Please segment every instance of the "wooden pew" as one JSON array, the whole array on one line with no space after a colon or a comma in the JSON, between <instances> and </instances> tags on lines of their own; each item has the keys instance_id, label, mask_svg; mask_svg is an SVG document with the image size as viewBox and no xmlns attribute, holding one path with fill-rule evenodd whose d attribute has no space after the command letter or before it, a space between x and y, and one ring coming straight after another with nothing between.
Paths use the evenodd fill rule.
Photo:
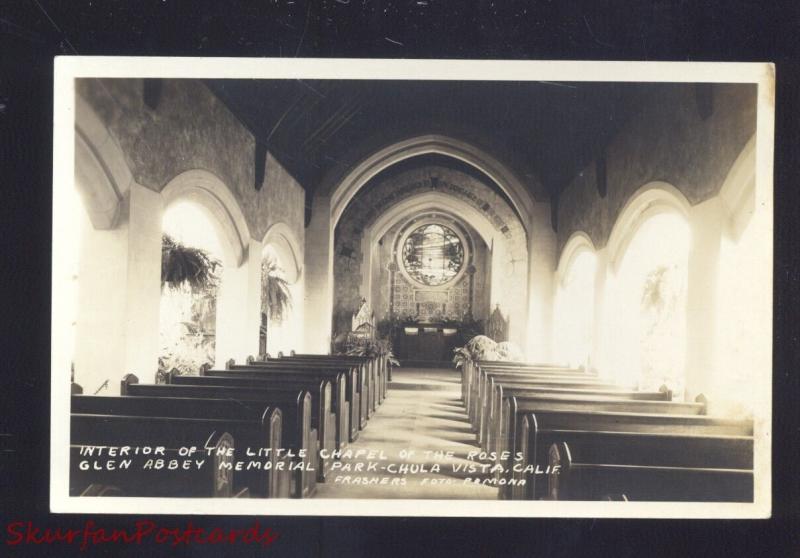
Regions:
<instances>
[{"instance_id":1,"label":"wooden pew","mask_svg":"<svg viewBox=\"0 0 800 558\"><path fill-rule=\"evenodd\" d=\"M234 446L234 438L223 429L228 421L218 420L111 415L71 414L70 476L69 491L72 496L107 495L166 497L233 497L234 481L232 471L219 466L232 458L223 455L226 449ZM93 470L93 457L81 454L81 446L161 446L165 448L162 456L121 456L115 460L130 459L134 460L130 469ZM213 451L201 468L169 470L143 469L144 459L186 459L177 455L180 446L194 446ZM83 462L88 468L81 467Z\"/></svg>"},{"instance_id":2,"label":"wooden pew","mask_svg":"<svg viewBox=\"0 0 800 558\"><path fill-rule=\"evenodd\" d=\"M280 408L283 415L283 445L299 456L301 451L306 455L306 459L296 458L293 464L295 468L295 486L301 497L310 497L316 488L318 444L318 432L311 426L313 409L312 395L306 390L266 390L244 387L193 386L175 385L149 385L123 381L122 395L157 397L182 397L200 399L225 399L245 404L252 402Z\"/></svg>"},{"instance_id":3,"label":"wooden pew","mask_svg":"<svg viewBox=\"0 0 800 558\"><path fill-rule=\"evenodd\" d=\"M523 397L528 395L541 397L545 396L552 399L605 399L628 400L657 401L670 401L673 393L665 386L654 392L606 388L600 389L574 388L553 388L532 382L524 382L514 383L498 382L493 378L491 382L490 396L486 398L486 402L484 406L479 407L479 442L484 450L491 451L496 449L496 429L491 426L496 424L497 414L502 405L503 396L510 396Z\"/></svg>"},{"instance_id":4,"label":"wooden pew","mask_svg":"<svg viewBox=\"0 0 800 558\"><path fill-rule=\"evenodd\" d=\"M471 396L471 406L467 413L476 425L480 406L485 404L485 399L490 393L491 379L494 378L498 381L530 381L556 387L584 388L593 389L616 389L620 387L608 381L580 373L565 374L559 371L549 371L519 368L515 370L499 369L488 367L478 371Z\"/></svg>"},{"instance_id":5,"label":"wooden pew","mask_svg":"<svg viewBox=\"0 0 800 558\"><path fill-rule=\"evenodd\" d=\"M236 364L231 360L226 363L226 370L234 372L242 372L257 373L264 371L301 373L315 375L320 375L323 371L335 375L345 372L347 379L347 390L350 403L351 417L351 441L355 441L352 435L353 430L357 431L362 429L366 426L367 418L367 403L364 398L366 393L364 384L362 380L362 375L357 366L339 363L332 364L321 362L309 363L287 359L281 362L266 362L254 361L249 364L242 365ZM214 370L215 375L220 375L218 370Z\"/></svg>"},{"instance_id":6,"label":"wooden pew","mask_svg":"<svg viewBox=\"0 0 800 558\"><path fill-rule=\"evenodd\" d=\"M493 383L516 383L523 382L534 385L556 389L560 388L567 389L615 390L620 388L614 384L598 380L593 378L567 377L518 372L514 373L487 371L480 371L475 384L475 391L471 398L472 403L468 413L473 424L477 430L480 422L480 412L488 405Z\"/></svg>"},{"instance_id":7,"label":"wooden pew","mask_svg":"<svg viewBox=\"0 0 800 558\"><path fill-rule=\"evenodd\" d=\"M493 426L498 444L498 451L516 451L517 435L523 416L529 413L537 413L551 411L561 411L627 413L658 415L662 414L683 416L704 415L706 410L705 404L700 402L690 403L686 402L621 400L599 398L565 399L556 399L545 394L541 396L526 395L520 396L504 396Z\"/></svg>"},{"instance_id":8,"label":"wooden pew","mask_svg":"<svg viewBox=\"0 0 800 558\"><path fill-rule=\"evenodd\" d=\"M528 465L546 464L547 460L547 451L552 444L569 440L574 444L583 442L587 439L583 432L602 433L610 437L617 433L639 434L667 440L669 436L716 436L753 438L753 421L713 417L702 415L685 415L621 412L551 410L526 413L519 424L519 430L506 440L513 440L513 447L504 446L514 458L522 456L515 464L523 468ZM501 498L525 499L544 496L541 477L534 475L526 477L515 467L513 478L517 480L524 478L528 481L525 486L519 485L501 488ZM738 464L748 458L739 451ZM643 456L638 463L647 464ZM753 442L732 442L750 444Z\"/></svg>"},{"instance_id":9,"label":"wooden pew","mask_svg":"<svg viewBox=\"0 0 800 558\"><path fill-rule=\"evenodd\" d=\"M754 497L752 463L747 467L732 467L736 460L722 461L721 466L706 466L698 456L720 461L720 456L736 455L734 451L729 451L717 443L710 449L705 446L713 444L710 438L699 438L690 449L697 453L689 455L689 448L682 448L680 442L669 444L668 451L658 454L664 461L673 456L675 464L639 464L625 462L639 458L636 454L621 458L613 453L614 447L605 448L583 443L577 451L572 451L570 444L563 442L551 445L549 452L551 466L559 466L558 472L549 474L549 499L564 500L599 500L611 495L621 495L628 501L752 502ZM665 449L657 444L646 444L639 451ZM680 456L688 456L696 465L681 465Z\"/></svg>"},{"instance_id":10,"label":"wooden pew","mask_svg":"<svg viewBox=\"0 0 800 558\"><path fill-rule=\"evenodd\" d=\"M270 466L268 470L254 470L237 473L234 490L238 493L246 489L252 496L267 497L289 497L291 490L291 474L288 469L288 462L276 453L282 446L282 414L280 409L254 405L245 405L227 400L209 399L132 397L128 396L86 396L80 395L71 397L71 413L85 415L113 415L133 417L148 417L194 419L211 419L208 428L225 429L237 442L236 452L242 453L245 447L260 448L274 448L269 457ZM119 435L116 445L131 445L128 439Z\"/></svg>"},{"instance_id":11,"label":"wooden pew","mask_svg":"<svg viewBox=\"0 0 800 558\"><path fill-rule=\"evenodd\" d=\"M376 364L372 358L346 355L308 355L277 358L267 358L264 362L305 363L309 365L326 364L356 366L362 379L362 401L366 419L370 419L376 410L379 403L381 391L378 386L380 381ZM365 393L367 398L363 397Z\"/></svg>"},{"instance_id":12,"label":"wooden pew","mask_svg":"<svg viewBox=\"0 0 800 558\"><path fill-rule=\"evenodd\" d=\"M338 419L332 404L331 382L326 380L314 379L303 381L299 379L285 379L280 377L258 378L237 378L213 376L169 375L169 383L175 385L211 386L249 388L249 387L271 391L278 390L308 390L312 395L312 427L317 429L319 436L321 450L332 450L336 448L336 431ZM323 472L329 468L328 458L321 457L319 462L323 465L318 472L320 481L324 481Z\"/></svg>"},{"instance_id":13,"label":"wooden pew","mask_svg":"<svg viewBox=\"0 0 800 558\"><path fill-rule=\"evenodd\" d=\"M290 371L268 375L253 376L225 374L218 374L208 369L203 376L178 376L170 375L169 383L188 385L214 385L220 383L234 385L258 387L266 383L272 383L306 389L317 395L320 402L317 414L327 417L321 424L321 437L331 442L325 446L332 445L337 449L341 449L347 444L349 424L349 406L346 400L346 382L343 374L337 375L331 380L323 378L295 374ZM330 401L329 408L324 404L325 398Z\"/></svg>"},{"instance_id":14,"label":"wooden pew","mask_svg":"<svg viewBox=\"0 0 800 558\"><path fill-rule=\"evenodd\" d=\"M338 413L341 408L344 412L339 414L340 423L337 427L337 448L354 441L358 438L360 419L360 395L357 390L358 378L358 371L352 368L337 366L316 366L312 368L307 366L282 366L263 363L251 365L230 365L231 369L221 370L207 368L201 369L200 376L207 375L213 375L218 377L257 378L271 377L286 378L308 378L312 380L323 379L331 382L334 396L333 404Z\"/></svg>"},{"instance_id":15,"label":"wooden pew","mask_svg":"<svg viewBox=\"0 0 800 558\"><path fill-rule=\"evenodd\" d=\"M480 370L498 369L496 370L517 370L521 369L536 370L544 372L577 373L583 374L589 376L596 376L596 372L579 368L572 368L559 365L521 362L497 361L468 361L462 368L462 398L467 408L471 405L473 396L476 392L476 382Z\"/></svg>"},{"instance_id":16,"label":"wooden pew","mask_svg":"<svg viewBox=\"0 0 800 558\"><path fill-rule=\"evenodd\" d=\"M532 379L571 382L580 380L589 383L596 384L603 383L594 375L590 375L578 370L548 368L514 367L510 368L503 366L485 365L474 370L470 384L468 414L474 421L476 408L478 403L486 393L489 375L501 375L511 377L524 377Z\"/></svg>"},{"instance_id":17,"label":"wooden pew","mask_svg":"<svg viewBox=\"0 0 800 558\"><path fill-rule=\"evenodd\" d=\"M484 413L494 413L492 408L493 402L492 398L496 396L497 385L526 385L532 388L552 390L555 394L559 390L566 390L572 392L579 390L611 393L632 390L622 390L614 384L593 379L576 378L565 378L549 375L541 375L534 373L515 373L511 374L504 372L482 371L480 377L478 394L473 400L473 408L472 413L475 427L479 434L484 423Z\"/></svg>"},{"instance_id":18,"label":"wooden pew","mask_svg":"<svg viewBox=\"0 0 800 558\"><path fill-rule=\"evenodd\" d=\"M386 387L385 383L387 367L385 366L386 358L379 356L374 357L353 355L328 355L305 353L298 353L291 350L289 356L281 356L279 353L279 358L286 358L325 361L343 362L353 362L374 368L378 386L380 388L377 393L379 403L385 398L386 392Z\"/></svg>"},{"instance_id":19,"label":"wooden pew","mask_svg":"<svg viewBox=\"0 0 800 558\"><path fill-rule=\"evenodd\" d=\"M375 379L376 393L376 401L381 404L386 397L389 369L386 357L373 357L349 355L318 355L307 353L298 353L291 351L289 358L324 361L334 359L334 362L352 362L367 366L373 368L373 375Z\"/></svg>"},{"instance_id":20,"label":"wooden pew","mask_svg":"<svg viewBox=\"0 0 800 558\"><path fill-rule=\"evenodd\" d=\"M358 368L359 374L362 383L360 387L362 410L362 415L365 421L372 416L377 408L378 402L383 400L380 396L381 391L378 387L380 381L374 359L364 356L338 355L295 355L290 357L276 358L267 357L261 362L274 363L304 363L308 365L339 365L354 366Z\"/></svg>"}]
</instances>

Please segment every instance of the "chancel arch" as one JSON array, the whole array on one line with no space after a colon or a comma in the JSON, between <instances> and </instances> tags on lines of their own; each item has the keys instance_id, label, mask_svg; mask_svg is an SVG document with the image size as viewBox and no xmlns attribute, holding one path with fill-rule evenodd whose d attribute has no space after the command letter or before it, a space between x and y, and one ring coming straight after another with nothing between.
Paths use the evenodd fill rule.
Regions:
<instances>
[{"instance_id":1,"label":"chancel arch","mask_svg":"<svg viewBox=\"0 0 800 558\"><path fill-rule=\"evenodd\" d=\"M335 227L350 201L367 182L385 169L401 161L417 156L434 153L448 156L474 166L493 180L503 189L510 198L526 230L532 213L532 208L535 202L530 193L517 178L515 174L493 156L471 144L444 135L430 134L406 139L383 148L369 156L351 170L333 189L330 196L332 227Z\"/></svg>"},{"instance_id":2,"label":"chancel arch","mask_svg":"<svg viewBox=\"0 0 800 558\"><path fill-rule=\"evenodd\" d=\"M336 229L335 248L335 329L346 326L346 315L354 310L360 300L385 299L390 295L379 290L387 287L386 263L380 260L381 245L391 244L403 223L434 213L448 219L455 219L481 245L481 267L476 275L480 280L480 292L489 295L487 301L481 301L479 314L474 318L485 320L492 309L498 309L510 324L509 335L520 347L525 344L527 317L528 250L526 233L514 210L502 195L475 177L450 167L422 165L375 180L352 201ZM373 306L379 318L388 310L388 306L378 303ZM398 268L398 277L404 277ZM401 287L409 282L403 279Z\"/></svg>"},{"instance_id":3,"label":"chancel arch","mask_svg":"<svg viewBox=\"0 0 800 558\"><path fill-rule=\"evenodd\" d=\"M517 315L508 317L512 336L519 345L538 347L535 352L542 358L547 357L552 309L552 272L554 264L555 238L550 227L550 210L545 191L534 176L528 172L525 185L513 170L490 154L474 145L445 135L429 134L417 136L391 144L364 158L331 187L316 193L313 199L311 219L306 235L306 254L315 256L308 266L306 300L307 308L334 308L336 295L332 275L336 254L334 243L335 230L346 210L367 184L382 172L397 164L419 156L434 154L445 156L466 164L481 173L509 200L508 204L514 223L502 234L507 235L518 225L521 235L514 235L524 244L522 249L526 254L533 249L542 254L534 265L531 259L510 255L507 260L508 275L516 276L519 268L524 266L526 276L535 278L530 287L527 280L520 282L513 290L516 298L512 306ZM327 344L334 327L331 322L319 321L307 333L311 344L321 350ZM534 198L531 192L539 192L541 199ZM534 343L531 336L537 336Z\"/></svg>"}]
</instances>

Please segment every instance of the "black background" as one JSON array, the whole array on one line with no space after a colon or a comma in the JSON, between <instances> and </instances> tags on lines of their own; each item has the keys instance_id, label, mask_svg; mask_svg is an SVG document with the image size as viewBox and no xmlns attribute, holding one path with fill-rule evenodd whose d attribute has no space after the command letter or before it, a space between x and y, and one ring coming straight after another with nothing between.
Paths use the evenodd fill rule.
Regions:
<instances>
[{"instance_id":1,"label":"black background","mask_svg":"<svg viewBox=\"0 0 800 558\"><path fill-rule=\"evenodd\" d=\"M0 362L0 430L15 433L17 467L0 472L1 554L55 556L78 552L75 546L8 548L6 525L13 520L31 521L43 527L82 528L85 516L49 514L49 366L51 269L53 56L62 55L222 56L600 60L774 61L776 65L774 383L773 519L766 521L727 521L369 518L261 518L261 524L280 532L280 540L267 550L243 547L192 547L184 548L108 546L91 549L90 554L168 556L374 556L397 555L569 556L607 554L617 556L670 556L799 555L797 494L800 457L798 450L798 374L797 338L799 254L795 236L800 182L797 147L800 141L798 91L800 52L800 2L719 1L587 2L529 1L468 2L359 0L303 1L266 0L245 3L152 1L138 2L0 0L0 161L2 268L2 350ZM196 526L246 528L253 522L247 517L194 517ZM131 527L136 518L111 515L93 516L99 527ZM158 515L151 518L166 526L181 527L189 518Z\"/></svg>"}]
</instances>

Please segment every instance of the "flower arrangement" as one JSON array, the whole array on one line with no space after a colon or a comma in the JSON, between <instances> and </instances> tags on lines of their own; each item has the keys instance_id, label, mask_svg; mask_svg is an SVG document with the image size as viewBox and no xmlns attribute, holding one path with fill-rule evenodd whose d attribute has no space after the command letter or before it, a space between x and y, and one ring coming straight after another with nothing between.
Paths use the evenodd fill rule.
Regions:
<instances>
[{"instance_id":1,"label":"flower arrangement","mask_svg":"<svg viewBox=\"0 0 800 558\"><path fill-rule=\"evenodd\" d=\"M505 361L524 361L524 356L521 350L517 346L510 342L505 342L497 343L490 338L484 335L477 335L470 339L465 346L454 349L454 355L453 362L458 370L468 362L484 360Z\"/></svg>"}]
</instances>

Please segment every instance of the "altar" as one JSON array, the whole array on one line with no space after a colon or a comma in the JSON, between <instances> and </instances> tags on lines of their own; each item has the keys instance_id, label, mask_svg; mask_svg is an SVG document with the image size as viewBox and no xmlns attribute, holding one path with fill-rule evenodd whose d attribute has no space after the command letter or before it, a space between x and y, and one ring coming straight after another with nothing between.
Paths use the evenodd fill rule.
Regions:
<instances>
[{"instance_id":1,"label":"altar","mask_svg":"<svg viewBox=\"0 0 800 558\"><path fill-rule=\"evenodd\" d=\"M424 322L419 322L398 327L395 332L393 341L394 353L401 363L419 361L429 362L433 361L448 362L452 361L454 349L465 344L460 330L451 324Z\"/></svg>"}]
</instances>

